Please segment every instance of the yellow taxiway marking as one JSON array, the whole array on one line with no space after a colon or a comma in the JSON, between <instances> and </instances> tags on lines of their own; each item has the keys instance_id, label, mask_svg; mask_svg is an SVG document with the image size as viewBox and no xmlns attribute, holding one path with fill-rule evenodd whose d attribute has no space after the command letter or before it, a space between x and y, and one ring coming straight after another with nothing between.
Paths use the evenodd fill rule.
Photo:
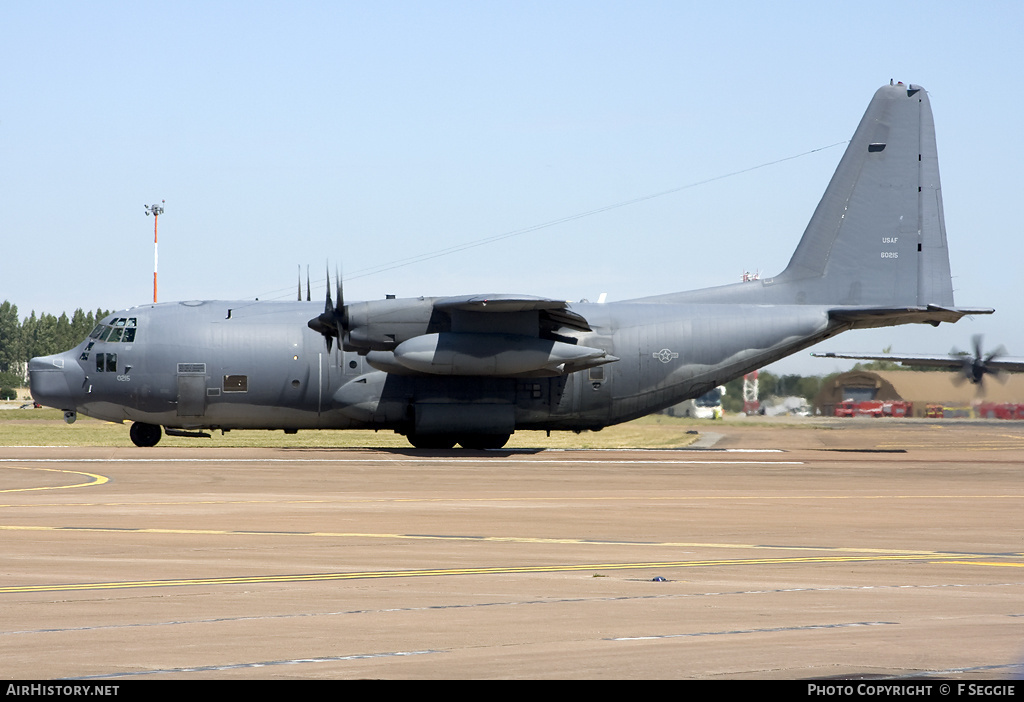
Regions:
<instances>
[{"instance_id":1,"label":"yellow taxiway marking","mask_svg":"<svg viewBox=\"0 0 1024 702\"><path fill-rule=\"evenodd\" d=\"M953 442L913 443L905 441L898 441L892 440L878 444L878 448L929 449L948 449L977 450L981 451L990 450L1003 450L1020 449L1024 440L1024 435L1006 434L999 433L995 434L988 434L979 432L974 439L970 439Z\"/></svg>"},{"instance_id":2,"label":"yellow taxiway marking","mask_svg":"<svg viewBox=\"0 0 1024 702\"><path fill-rule=\"evenodd\" d=\"M940 555L922 555L860 556L739 559L618 563L566 564L546 565L410 570L348 572L209 578L127 581L15 586L0 588L0 594L79 591L191 586L314 582L365 579L535 573L639 569L688 568L722 566L779 564L801 564L906 560L943 560ZM964 554L955 554L955 558L962 559Z\"/></svg>"},{"instance_id":3,"label":"yellow taxiway marking","mask_svg":"<svg viewBox=\"0 0 1024 702\"><path fill-rule=\"evenodd\" d=\"M1006 445L993 443L989 444L973 443L939 444L918 445L902 443L894 443L890 444L879 444L878 449L902 449L906 450L915 449L943 450L984 451L995 451L1020 450L1021 445Z\"/></svg>"},{"instance_id":4,"label":"yellow taxiway marking","mask_svg":"<svg viewBox=\"0 0 1024 702\"><path fill-rule=\"evenodd\" d=\"M944 562L959 565L975 565L999 567L1024 567L1024 563L1004 562L969 561L957 561L946 561Z\"/></svg>"},{"instance_id":5,"label":"yellow taxiway marking","mask_svg":"<svg viewBox=\"0 0 1024 702\"><path fill-rule=\"evenodd\" d=\"M0 490L0 493L22 492L31 491L65 489L94 486L103 484L108 482L109 478L105 476L80 471L45 468L14 466L5 466L18 470L24 470L43 471L81 476L86 476L92 480L88 482L66 485L46 486L6 489Z\"/></svg>"},{"instance_id":6,"label":"yellow taxiway marking","mask_svg":"<svg viewBox=\"0 0 1024 702\"><path fill-rule=\"evenodd\" d=\"M615 546L670 548L787 551L802 551L864 555L852 556L825 556L803 557L808 562L816 562L845 560L928 559L972 558L976 556L959 553L950 553L927 550L859 547L842 547L703 542L642 541L502 536L461 535L457 534L415 534L348 532L286 532L243 530L139 528L72 527L30 525L0 525L0 531L32 531L95 532L121 534L165 534L206 536L277 537L294 538L299 537L330 538L459 541L472 542L572 545ZM780 559L753 559L727 562L771 563L776 562L801 562L801 557ZM693 564L715 563L713 561L694 561ZM1023 554L1010 554L1016 558Z\"/></svg>"}]
</instances>

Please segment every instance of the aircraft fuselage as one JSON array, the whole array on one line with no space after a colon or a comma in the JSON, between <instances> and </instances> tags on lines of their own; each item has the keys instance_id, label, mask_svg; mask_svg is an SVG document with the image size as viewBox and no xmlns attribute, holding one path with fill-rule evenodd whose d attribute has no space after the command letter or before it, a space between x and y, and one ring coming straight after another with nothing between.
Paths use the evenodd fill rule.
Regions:
<instances>
[{"instance_id":1,"label":"aircraft fuselage","mask_svg":"<svg viewBox=\"0 0 1024 702\"><path fill-rule=\"evenodd\" d=\"M562 335L579 346L599 348L619 360L578 371L549 377L387 373L372 366L366 354L326 349L323 338L305 325L321 306L303 302L200 301L146 305L115 313L100 326L127 325L134 330L131 341L91 338L67 353L32 360L32 394L43 403L108 421L132 421L184 429L321 429L371 428L413 432L418 418L460 422L458 415L495 414L497 423L512 421L511 429L593 430L638 417L700 395L728 380L829 336L828 309L815 306L705 305L622 303L572 305L572 309L586 317L593 331Z\"/></svg>"}]
</instances>

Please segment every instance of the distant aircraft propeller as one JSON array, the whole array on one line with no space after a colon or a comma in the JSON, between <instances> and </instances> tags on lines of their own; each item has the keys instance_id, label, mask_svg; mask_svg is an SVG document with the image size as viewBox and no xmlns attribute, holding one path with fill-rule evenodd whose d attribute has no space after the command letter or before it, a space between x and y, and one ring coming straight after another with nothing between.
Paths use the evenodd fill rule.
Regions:
<instances>
[{"instance_id":1,"label":"distant aircraft propeller","mask_svg":"<svg viewBox=\"0 0 1024 702\"><path fill-rule=\"evenodd\" d=\"M992 375L1001 381L1005 380L1005 375L997 369L992 368L989 364L995 359L1006 354L1005 349L1002 345L995 350L986 355L982 353L982 335L974 335L972 339L973 345L973 356L968 353L959 351L955 348L950 352L951 357L962 359L960 373L957 377L956 384L961 384L966 380L978 386L979 393L984 392L984 375Z\"/></svg>"},{"instance_id":2,"label":"distant aircraft propeller","mask_svg":"<svg viewBox=\"0 0 1024 702\"><path fill-rule=\"evenodd\" d=\"M326 341L328 352L332 351L334 338L339 339L339 348L342 344L343 334L348 331L348 312L344 302L341 276L336 271L337 289L337 305L332 300L330 289L330 276L328 268L327 275L327 287L325 309L321 314L307 323L308 327L323 335Z\"/></svg>"}]
</instances>

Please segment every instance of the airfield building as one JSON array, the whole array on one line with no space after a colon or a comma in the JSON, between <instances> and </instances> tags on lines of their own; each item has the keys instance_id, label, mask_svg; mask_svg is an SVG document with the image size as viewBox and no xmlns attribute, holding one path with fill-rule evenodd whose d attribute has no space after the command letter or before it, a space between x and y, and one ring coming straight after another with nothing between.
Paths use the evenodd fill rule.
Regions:
<instances>
[{"instance_id":1,"label":"airfield building","mask_svg":"<svg viewBox=\"0 0 1024 702\"><path fill-rule=\"evenodd\" d=\"M847 401L858 403L874 401L911 403L913 417L926 417L938 407L944 408L946 417L962 411L962 416L976 416L979 405L1007 405L1024 403L1024 374L1008 374L1001 379L986 378L983 388L966 381L958 373L937 371L873 371L857 370L840 374L822 387L813 403L817 413L830 416L835 414L836 406Z\"/></svg>"}]
</instances>

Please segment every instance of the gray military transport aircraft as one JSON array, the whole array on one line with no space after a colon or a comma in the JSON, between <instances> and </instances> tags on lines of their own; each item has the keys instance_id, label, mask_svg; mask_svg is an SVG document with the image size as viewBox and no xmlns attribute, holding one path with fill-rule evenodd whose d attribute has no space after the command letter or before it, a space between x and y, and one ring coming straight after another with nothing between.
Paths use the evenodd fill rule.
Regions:
<instances>
[{"instance_id":1,"label":"gray military transport aircraft","mask_svg":"<svg viewBox=\"0 0 1024 702\"><path fill-rule=\"evenodd\" d=\"M129 435L136 446L155 446L163 428L170 435L207 436L201 430L371 428L397 431L418 448L501 448L515 430L596 430L669 407L849 329L954 321L993 310L954 307L932 112L922 87L891 83L877 90L786 269L777 276L717 287L603 304L574 303L525 295L492 294L344 302L339 280L336 304L329 293L322 313L310 302L191 301L144 305L111 314L74 350L30 360L31 391L36 402L63 410L69 423L81 414L113 422L133 421Z\"/></svg>"}]
</instances>

